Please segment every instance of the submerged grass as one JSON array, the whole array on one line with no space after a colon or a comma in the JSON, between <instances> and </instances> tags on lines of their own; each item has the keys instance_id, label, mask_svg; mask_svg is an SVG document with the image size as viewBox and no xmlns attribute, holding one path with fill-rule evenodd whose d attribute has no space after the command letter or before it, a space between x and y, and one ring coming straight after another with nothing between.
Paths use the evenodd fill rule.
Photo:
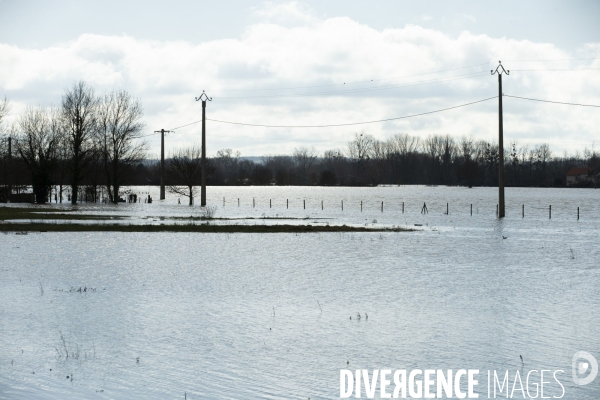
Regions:
<instances>
[{"instance_id":1,"label":"submerged grass","mask_svg":"<svg viewBox=\"0 0 600 400\"><path fill-rule=\"evenodd\" d=\"M0 207L0 220L21 220L25 219L42 220L102 220L121 219L124 217L118 216L95 215L73 214L71 210L39 206L34 206L32 207Z\"/></svg>"},{"instance_id":2,"label":"submerged grass","mask_svg":"<svg viewBox=\"0 0 600 400\"><path fill-rule=\"evenodd\" d=\"M169 225L144 225L122 224L96 224L42 223L13 224L0 223L0 231L7 232L29 232L33 231L52 232L194 232L217 233L292 233L315 232L393 232L412 231L412 229L401 228L397 227L392 228L356 227L344 225L335 226L331 225L265 225L261 224L253 225L226 225L204 224Z\"/></svg>"}]
</instances>

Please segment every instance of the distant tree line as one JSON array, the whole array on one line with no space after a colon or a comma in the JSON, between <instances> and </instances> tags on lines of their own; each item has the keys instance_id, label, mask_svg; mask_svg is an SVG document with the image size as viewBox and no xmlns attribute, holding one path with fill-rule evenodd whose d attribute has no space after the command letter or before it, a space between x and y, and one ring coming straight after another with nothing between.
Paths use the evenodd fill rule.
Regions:
<instances>
[{"instance_id":1,"label":"distant tree line","mask_svg":"<svg viewBox=\"0 0 600 400\"><path fill-rule=\"evenodd\" d=\"M59 107L27 107L0 141L0 181L4 182L0 190L0 202L5 197L9 183L16 193L28 186L32 188L38 203L68 200L74 205L78 200L120 202L123 186L160 185L160 162L146 159L147 144L143 141L143 110L140 102L125 91L114 91L98 96L86 82L78 82L65 92ZM240 153L230 149L219 150L207 163L207 185L292 185L357 186L411 184L480 186L493 186L498 184L499 153L497 144L468 137L455 138L449 135L431 135L424 139L406 134L397 134L380 141L368 133L356 133L346 148L329 150L321 154L313 148L297 147L291 155L266 155L257 162L242 158ZM566 173L573 167L589 167L600 173L600 154L592 148L570 155L555 156L547 143L529 146L512 142L504 149L506 186L564 186ZM192 205L201 173L201 146L193 145L172 151L166 161L165 179L169 191L188 198ZM0 124L11 108L6 98L0 105ZM13 139L11 160L7 150L9 136ZM64 196L65 187L69 194Z\"/></svg>"},{"instance_id":2,"label":"distant tree line","mask_svg":"<svg viewBox=\"0 0 600 400\"><path fill-rule=\"evenodd\" d=\"M262 157L261 164L242 159L239 152L235 153L230 149L220 151L210 161L209 182L214 185L323 185L364 186L384 184L396 185L401 184L455 185L474 186L493 186L498 184L499 153L497 144L466 137L456 139L449 135L431 135L425 139L405 134L396 134L383 141L364 133L356 133L345 149L328 150L320 154L312 148L302 147L296 148L292 156L276 155ZM505 181L508 186L534 186L539 187L564 186L566 173L573 167L584 167L595 168L597 174L600 164L599 153L593 149L586 149L580 154L555 156L547 143L530 147L512 142L504 149Z\"/></svg>"}]
</instances>

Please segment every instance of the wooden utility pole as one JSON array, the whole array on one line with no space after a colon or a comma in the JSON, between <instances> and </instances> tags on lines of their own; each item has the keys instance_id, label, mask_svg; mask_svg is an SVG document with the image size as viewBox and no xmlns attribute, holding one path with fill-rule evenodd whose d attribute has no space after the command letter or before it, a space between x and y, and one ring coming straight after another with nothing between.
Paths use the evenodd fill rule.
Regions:
<instances>
[{"instance_id":1,"label":"wooden utility pole","mask_svg":"<svg viewBox=\"0 0 600 400\"><path fill-rule=\"evenodd\" d=\"M161 131L155 131L155 133L161 133L161 153L160 176L160 200L164 200L165 198L165 181L164 174L165 176L164 145L164 139L165 133L168 133L172 131L166 131L163 129L159 130Z\"/></svg>"},{"instance_id":2,"label":"wooden utility pole","mask_svg":"<svg viewBox=\"0 0 600 400\"><path fill-rule=\"evenodd\" d=\"M7 164L8 180L7 197L7 201L9 204L11 200L12 186L12 137L9 137L8 140L8 166Z\"/></svg>"},{"instance_id":3,"label":"wooden utility pole","mask_svg":"<svg viewBox=\"0 0 600 400\"><path fill-rule=\"evenodd\" d=\"M495 71L491 71L491 75L498 74L499 92L499 162L499 203L498 218L505 218L505 207L504 184L504 159L503 136L503 118L502 95L503 97L502 88L502 75L504 74L509 75L509 70L505 70L500 61L498 66Z\"/></svg>"},{"instance_id":4,"label":"wooden utility pole","mask_svg":"<svg viewBox=\"0 0 600 400\"><path fill-rule=\"evenodd\" d=\"M204 90L202 95L194 99L197 101L202 101L202 160L201 183L201 207L206 207L206 116L205 112L206 108L206 101L212 101L212 98L208 97Z\"/></svg>"}]
</instances>

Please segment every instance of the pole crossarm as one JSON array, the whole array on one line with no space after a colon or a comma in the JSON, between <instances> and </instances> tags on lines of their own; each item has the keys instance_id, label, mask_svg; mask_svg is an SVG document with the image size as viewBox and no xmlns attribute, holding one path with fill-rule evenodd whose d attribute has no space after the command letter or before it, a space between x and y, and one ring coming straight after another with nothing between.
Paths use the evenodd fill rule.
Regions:
<instances>
[{"instance_id":1,"label":"pole crossarm","mask_svg":"<svg viewBox=\"0 0 600 400\"><path fill-rule=\"evenodd\" d=\"M497 74L501 74L503 73L507 75L510 75L510 70L506 70L502 65L500 60L499 63L499 64L496 69L497 70L491 70L491 75Z\"/></svg>"},{"instance_id":2,"label":"pole crossarm","mask_svg":"<svg viewBox=\"0 0 600 400\"><path fill-rule=\"evenodd\" d=\"M212 97L208 97L208 94L207 96L205 92L204 89L202 93L199 97L195 97L195 100L198 101L212 101Z\"/></svg>"}]
</instances>

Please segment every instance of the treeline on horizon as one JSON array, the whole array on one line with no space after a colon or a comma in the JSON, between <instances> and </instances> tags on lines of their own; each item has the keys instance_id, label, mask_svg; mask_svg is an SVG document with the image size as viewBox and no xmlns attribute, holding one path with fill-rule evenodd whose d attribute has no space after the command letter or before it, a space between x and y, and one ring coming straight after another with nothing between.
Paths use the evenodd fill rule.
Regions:
<instances>
[{"instance_id":1,"label":"treeline on horizon","mask_svg":"<svg viewBox=\"0 0 600 400\"><path fill-rule=\"evenodd\" d=\"M6 195L6 186L12 184L14 193L30 185L38 203L47 202L53 194L62 201L68 187L69 199L74 205L78 200L118 202L123 194L121 186L160 185L160 161L147 159L147 145L143 139L142 103L123 90L98 95L84 82L78 82L64 93L60 106L48 108L28 107L9 130L12 141L12 159L8 154L8 134L0 140L0 175ZM497 144L464 136L459 138L448 135L431 135L424 139L406 134L395 134L384 141L364 133L356 133L345 148L318 152L313 148L297 147L291 155L266 155L258 162L242 158L240 153L230 149L218 150L216 156L207 158L207 185L294 185L359 186L412 184L481 186L493 186L498 184L499 153ZM556 156L547 143L529 147L512 142L504 149L506 186L564 187L567 172L573 167L600 168L600 154L592 148L570 155ZM200 184L201 166L201 147L194 145L171 151L166 161L165 182L171 192L188 196L192 205L195 193L193 187ZM0 103L0 124L10 109L6 100Z\"/></svg>"}]
</instances>

